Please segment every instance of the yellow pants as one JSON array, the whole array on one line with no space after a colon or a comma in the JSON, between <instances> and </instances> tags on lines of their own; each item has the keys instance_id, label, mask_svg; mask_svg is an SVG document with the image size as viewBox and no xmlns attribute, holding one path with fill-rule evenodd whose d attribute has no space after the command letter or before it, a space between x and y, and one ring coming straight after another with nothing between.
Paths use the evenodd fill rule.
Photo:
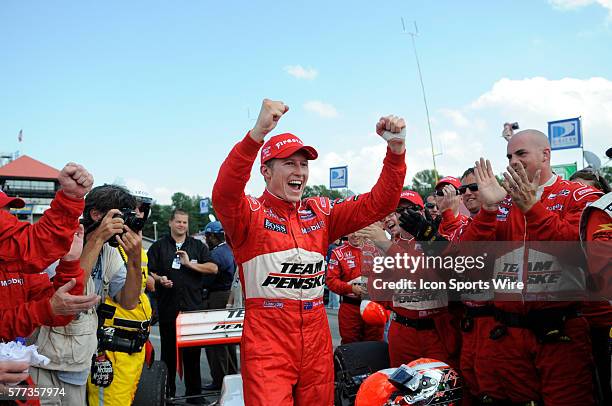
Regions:
<instances>
[{"instance_id":1,"label":"yellow pants","mask_svg":"<svg viewBox=\"0 0 612 406\"><path fill-rule=\"evenodd\" d=\"M132 403L142 371L145 357L145 346L141 352L130 354L118 352L105 352L113 365L113 380L110 386L106 388L99 387L92 384L90 378L88 378L87 389L87 395L89 406L128 406Z\"/></svg>"}]
</instances>

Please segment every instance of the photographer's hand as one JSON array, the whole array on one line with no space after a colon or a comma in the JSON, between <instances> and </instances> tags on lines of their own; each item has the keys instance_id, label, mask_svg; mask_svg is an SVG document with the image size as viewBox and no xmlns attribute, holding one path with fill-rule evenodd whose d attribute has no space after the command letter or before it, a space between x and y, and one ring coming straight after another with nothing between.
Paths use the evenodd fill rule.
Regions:
<instances>
[{"instance_id":1,"label":"photographer's hand","mask_svg":"<svg viewBox=\"0 0 612 406\"><path fill-rule=\"evenodd\" d=\"M115 235L123 232L123 227L124 223L123 219L119 217L113 218L116 214L120 214L122 212L117 209L110 209L102 219L97 227L86 235L86 240L80 260L81 266L85 273L85 281L89 278L94 267L98 259L98 256L105 242Z\"/></svg>"},{"instance_id":2,"label":"photographer's hand","mask_svg":"<svg viewBox=\"0 0 612 406\"><path fill-rule=\"evenodd\" d=\"M122 212L118 209L111 209L105 215L100 222L99 226L94 229L87 237L88 241L95 240L103 244L115 235L123 233L124 227L124 220L120 217L113 217Z\"/></svg>"},{"instance_id":3,"label":"photographer's hand","mask_svg":"<svg viewBox=\"0 0 612 406\"><path fill-rule=\"evenodd\" d=\"M116 298L119 304L127 310L132 310L137 306L142 286L142 271L141 267L142 251L142 237L140 233L136 233L128 227L124 225L125 232L120 236L115 236L119 244L123 249L127 256L127 273L125 283L122 289L119 293Z\"/></svg>"},{"instance_id":4,"label":"photographer's hand","mask_svg":"<svg viewBox=\"0 0 612 406\"><path fill-rule=\"evenodd\" d=\"M132 259L140 263L142 256L142 237L140 233L136 233L127 226L123 224L123 229L125 232L121 235L115 235L116 239L125 252L128 258L128 260Z\"/></svg>"}]
</instances>

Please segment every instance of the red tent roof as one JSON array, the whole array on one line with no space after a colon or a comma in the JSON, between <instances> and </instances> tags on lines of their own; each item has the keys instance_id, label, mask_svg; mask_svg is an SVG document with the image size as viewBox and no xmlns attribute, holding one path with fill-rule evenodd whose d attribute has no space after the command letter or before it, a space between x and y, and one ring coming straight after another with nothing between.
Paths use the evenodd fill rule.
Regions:
<instances>
[{"instance_id":1,"label":"red tent roof","mask_svg":"<svg viewBox=\"0 0 612 406\"><path fill-rule=\"evenodd\" d=\"M13 161L1 167L0 168L0 177L17 178L53 179L54 180L58 178L60 171L52 167L30 157L26 155L23 155Z\"/></svg>"}]
</instances>

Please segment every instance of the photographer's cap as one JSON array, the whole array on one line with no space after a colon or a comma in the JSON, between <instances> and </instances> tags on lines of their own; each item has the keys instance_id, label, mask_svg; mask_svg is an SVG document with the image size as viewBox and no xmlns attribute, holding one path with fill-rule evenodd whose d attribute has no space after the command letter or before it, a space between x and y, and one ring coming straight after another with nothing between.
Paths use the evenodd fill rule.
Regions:
<instances>
[{"instance_id":1,"label":"photographer's cap","mask_svg":"<svg viewBox=\"0 0 612 406\"><path fill-rule=\"evenodd\" d=\"M211 233L215 234L224 233L223 227L219 221L215 221L209 223L205 226L204 233Z\"/></svg>"},{"instance_id":2,"label":"photographer's cap","mask_svg":"<svg viewBox=\"0 0 612 406\"><path fill-rule=\"evenodd\" d=\"M458 189L462 186L461 182L458 178L451 176L446 176L439 180L435 187L436 190L445 185L445 184L449 184Z\"/></svg>"},{"instance_id":3,"label":"photographer's cap","mask_svg":"<svg viewBox=\"0 0 612 406\"><path fill-rule=\"evenodd\" d=\"M308 160L313 160L317 159L318 155L317 151L312 146L305 146L300 138L290 133L284 133L271 137L264 145L261 152L261 163L263 164L271 159L278 158L287 158L300 150L304 151Z\"/></svg>"},{"instance_id":4,"label":"photographer's cap","mask_svg":"<svg viewBox=\"0 0 612 406\"><path fill-rule=\"evenodd\" d=\"M400 197L400 201L405 200L418 206L422 209L424 207L424 203L421 197L417 192L410 190L403 190L401 193Z\"/></svg>"}]
</instances>

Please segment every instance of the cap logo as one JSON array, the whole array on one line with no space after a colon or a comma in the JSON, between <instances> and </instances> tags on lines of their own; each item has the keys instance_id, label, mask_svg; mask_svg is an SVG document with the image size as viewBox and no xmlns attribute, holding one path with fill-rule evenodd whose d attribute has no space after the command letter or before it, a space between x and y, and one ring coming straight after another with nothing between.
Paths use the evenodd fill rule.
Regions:
<instances>
[{"instance_id":1,"label":"cap logo","mask_svg":"<svg viewBox=\"0 0 612 406\"><path fill-rule=\"evenodd\" d=\"M280 149L283 145L291 143L298 143L303 146L303 142L300 140L296 138L288 138L290 139L283 140L276 143L275 146L278 149Z\"/></svg>"}]
</instances>

